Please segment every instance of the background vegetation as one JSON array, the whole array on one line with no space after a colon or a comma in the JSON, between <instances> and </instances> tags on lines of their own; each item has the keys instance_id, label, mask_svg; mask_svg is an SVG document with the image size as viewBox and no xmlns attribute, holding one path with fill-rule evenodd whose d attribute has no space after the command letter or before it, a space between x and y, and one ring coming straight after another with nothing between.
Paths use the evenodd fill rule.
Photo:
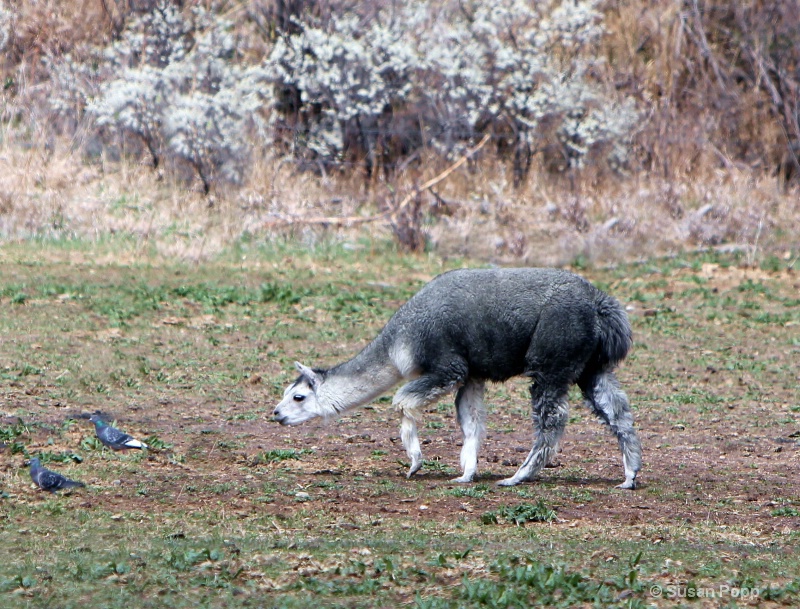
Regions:
<instances>
[{"instance_id":1,"label":"background vegetation","mask_svg":"<svg viewBox=\"0 0 800 609\"><path fill-rule=\"evenodd\" d=\"M797 0L738 3L698 0L542 2L404 2L328 0L221 2L5 0L0 3L1 153L0 232L6 238L91 236L122 232L140 243L155 239L164 254L200 259L236 240L286 231L308 243L341 226L391 235L409 250L427 247L502 261L564 263L580 258L609 260L689 247L729 245L796 255L800 85L800 9ZM488 143L433 188L419 188L488 136Z\"/></svg>"}]
</instances>

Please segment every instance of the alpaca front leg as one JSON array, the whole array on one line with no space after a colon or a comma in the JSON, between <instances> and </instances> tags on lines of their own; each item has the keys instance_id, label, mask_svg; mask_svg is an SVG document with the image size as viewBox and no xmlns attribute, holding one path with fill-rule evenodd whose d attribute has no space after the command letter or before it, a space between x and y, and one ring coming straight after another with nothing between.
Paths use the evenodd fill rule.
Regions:
<instances>
[{"instance_id":1,"label":"alpaca front leg","mask_svg":"<svg viewBox=\"0 0 800 609\"><path fill-rule=\"evenodd\" d=\"M463 444L460 457L460 462L463 475L451 481L458 483L468 483L472 482L477 472L478 452L482 441L485 435L485 428L486 412L483 400L485 385L481 382L470 380L458 391L456 398L457 418L463 437Z\"/></svg>"},{"instance_id":2,"label":"alpaca front leg","mask_svg":"<svg viewBox=\"0 0 800 609\"><path fill-rule=\"evenodd\" d=\"M401 426L401 440L411 462L407 477L410 477L420 470L423 462L418 433L417 429L423 409L436 400L448 390L437 379L431 376L425 376L414 380L403 386L395 395L393 402L394 407L401 411L402 415Z\"/></svg>"},{"instance_id":3,"label":"alpaca front leg","mask_svg":"<svg viewBox=\"0 0 800 609\"><path fill-rule=\"evenodd\" d=\"M411 463L407 476L409 478L421 469L423 459L417 429L416 418L408 411L404 409L401 424L401 437L404 448L405 448Z\"/></svg>"}]
</instances>

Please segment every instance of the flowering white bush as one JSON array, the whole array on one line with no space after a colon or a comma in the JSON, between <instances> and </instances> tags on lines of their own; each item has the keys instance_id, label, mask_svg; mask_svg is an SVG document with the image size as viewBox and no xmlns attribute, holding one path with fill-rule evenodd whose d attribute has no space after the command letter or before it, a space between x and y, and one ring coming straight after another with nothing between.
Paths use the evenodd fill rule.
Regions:
<instances>
[{"instance_id":1,"label":"flowering white bush","mask_svg":"<svg viewBox=\"0 0 800 609\"><path fill-rule=\"evenodd\" d=\"M341 16L334 15L324 27L299 22L299 33L279 38L270 55L267 67L272 81L299 92L302 105L314 114L308 125L304 146L323 158L340 159L344 149L346 132L356 127L370 152L377 138L376 123L378 118L393 108L405 105L415 84L414 71L418 68L419 56L407 37L406 25L399 18L385 23L377 19L365 24L355 13Z\"/></svg>"},{"instance_id":2,"label":"flowering white bush","mask_svg":"<svg viewBox=\"0 0 800 609\"><path fill-rule=\"evenodd\" d=\"M524 164L531 154L554 140L558 141L566 161L573 167L582 167L588 156L598 148L612 151L611 165L617 167L624 162L627 139L638 116L632 103L621 104L605 93L601 85L590 78L589 73L597 65L591 54L603 32L599 0L532 2L517 0L500 0L493 3L474 3L460 13L441 20L423 37L422 48L433 72L432 79L441 81L444 86L425 88L430 107L444 109L446 116L460 118L462 124L446 121L460 131L476 132L490 127L515 153L515 159ZM445 150L451 145L450 140L442 140ZM526 167L514 167L523 174Z\"/></svg>"},{"instance_id":3,"label":"flowering white bush","mask_svg":"<svg viewBox=\"0 0 800 609\"><path fill-rule=\"evenodd\" d=\"M261 68L240 68L232 65L218 84L217 93L209 93L197 88L178 96L164 114L164 130L169 139L169 148L176 155L186 160L196 168L207 193L210 180L218 179L217 172L230 181L240 181L243 165L242 160L247 158L250 148L247 136L248 125L259 122L259 111L264 105L265 77Z\"/></svg>"},{"instance_id":4,"label":"flowering white bush","mask_svg":"<svg viewBox=\"0 0 800 609\"><path fill-rule=\"evenodd\" d=\"M12 30L14 23L14 15L12 11L7 8L4 2L0 1L0 52L4 52L7 45L11 38Z\"/></svg>"},{"instance_id":5,"label":"flowering white bush","mask_svg":"<svg viewBox=\"0 0 800 609\"><path fill-rule=\"evenodd\" d=\"M99 95L88 105L89 114L95 118L96 123L121 139L129 135L137 136L147 147L152 157L153 166L160 164L166 137L162 129L164 112L176 94L179 83L168 70L182 61L186 55L188 43L186 36L192 29L175 7L161 2L149 13L144 14L132 21L118 41L102 51L104 79Z\"/></svg>"},{"instance_id":6,"label":"flowering white bush","mask_svg":"<svg viewBox=\"0 0 800 609\"><path fill-rule=\"evenodd\" d=\"M584 57L584 51L595 43L602 33L601 19L596 0L533 3L520 0L501 0L494 3L475 3L466 10L438 23L421 41L435 78L441 78L444 86L425 89L432 107L445 108L448 116L462 116L471 132L492 125L500 132L510 131L508 136L513 146L523 145L533 147L547 134L549 125L561 125L555 129L564 132L566 149L577 156L587 153L593 143L580 138L590 132L566 124L586 114L589 102L602 104L600 90L585 77L591 62Z\"/></svg>"},{"instance_id":7,"label":"flowering white bush","mask_svg":"<svg viewBox=\"0 0 800 609\"><path fill-rule=\"evenodd\" d=\"M50 87L47 92L50 109L61 119L74 126L78 124L85 113L86 107L99 92L99 76L97 64L80 62L73 59L72 55L68 54L59 57L51 56L44 56L43 61L50 78Z\"/></svg>"},{"instance_id":8,"label":"flowering white bush","mask_svg":"<svg viewBox=\"0 0 800 609\"><path fill-rule=\"evenodd\" d=\"M603 31L599 0L497 0L493 2L464 0L443 5L432 0L370 6L369 15L347 12L294 18L291 32L280 32L262 65L248 65L242 57L231 21L200 7L180 11L175 4L162 0L148 12L132 19L117 41L94 53L94 63L77 64L68 57L50 60L54 82L60 83L50 105L62 115L86 113L116 141L123 144L133 137L146 145L156 166L165 158L185 161L195 169L207 192L215 179L239 180L247 164L254 127L265 141L281 141L295 157L344 166L351 161L364 162L368 171L397 161L427 145L446 155L457 155L487 132L492 135L498 151L512 155L517 181L526 175L532 156L543 149L558 150L566 166L578 168L601 159L616 169L625 164L628 140L638 117L634 103L618 99L593 77L600 66L593 55ZM0 5L0 43L3 30L3 11Z\"/></svg>"},{"instance_id":9,"label":"flowering white bush","mask_svg":"<svg viewBox=\"0 0 800 609\"><path fill-rule=\"evenodd\" d=\"M302 145L324 159L339 160L351 144L352 123L361 127L361 146L368 152L374 148L380 117L405 111L418 115L419 141L435 146L446 154L458 153L488 129L499 143L515 151L524 172L531 156L542 144L558 142L569 165L580 168L595 149L612 150L614 167L624 162L625 141L638 116L632 103L620 104L587 75L596 64L590 54L603 32L598 0L557 0L533 3L526 0L499 0L495 2L462 2L457 8L440 9L436 3L413 3L383 11L366 23L354 16L332 17L325 25L298 23L299 32L279 39L269 58L268 69L278 87L298 92L300 108L293 108L304 128ZM392 134L392 126L383 126L384 131Z\"/></svg>"},{"instance_id":10,"label":"flowering white bush","mask_svg":"<svg viewBox=\"0 0 800 609\"><path fill-rule=\"evenodd\" d=\"M107 127L121 138L129 133L139 137L150 151L154 167L159 165L163 143L161 127L163 113L171 98L172 89L164 77L163 71L148 65L137 69L128 68L124 69L121 77L103 84L99 96L89 104L88 111L95 116L98 125Z\"/></svg>"},{"instance_id":11,"label":"flowering white bush","mask_svg":"<svg viewBox=\"0 0 800 609\"><path fill-rule=\"evenodd\" d=\"M152 11L132 22L119 41L105 51L106 69L116 75L104 83L89 108L98 125L104 126L120 137L135 135L143 141L151 152L154 164L158 165L162 155L183 159L194 167L207 193L211 182L222 176L231 179L239 179L248 152L247 131L258 118L258 112L269 92L260 68L239 66L235 61L236 43L231 23L200 8L194 9L188 18L174 6L163 1Z\"/></svg>"}]
</instances>

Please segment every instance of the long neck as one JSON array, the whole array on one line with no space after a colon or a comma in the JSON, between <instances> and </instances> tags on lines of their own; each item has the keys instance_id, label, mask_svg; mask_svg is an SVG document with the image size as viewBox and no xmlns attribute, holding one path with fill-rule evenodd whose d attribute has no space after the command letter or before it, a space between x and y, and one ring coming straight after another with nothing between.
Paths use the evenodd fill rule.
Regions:
<instances>
[{"instance_id":1,"label":"long neck","mask_svg":"<svg viewBox=\"0 0 800 609\"><path fill-rule=\"evenodd\" d=\"M324 381L318 389L317 397L339 413L368 403L385 393L400 381L401 375L388 356L388 352L381 340L376 339L352 359L327 371L324 376Z\"/></svg>"}]
</instances>

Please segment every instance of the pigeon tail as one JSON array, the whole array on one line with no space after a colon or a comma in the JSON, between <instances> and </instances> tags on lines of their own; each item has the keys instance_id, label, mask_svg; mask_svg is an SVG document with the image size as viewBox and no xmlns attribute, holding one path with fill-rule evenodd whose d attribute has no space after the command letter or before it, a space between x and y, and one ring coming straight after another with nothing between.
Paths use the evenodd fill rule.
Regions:
<instances>
[{"instance_id":1,"label":"pigeon tail","mask_svg":"<svg viewBox=\"0 0 800 609\"><path fill-rule=\"evenodd\" d=\"M65 478L60 487L60 488L86 487L85 483Z\"/></svg>"}]
</instances>

